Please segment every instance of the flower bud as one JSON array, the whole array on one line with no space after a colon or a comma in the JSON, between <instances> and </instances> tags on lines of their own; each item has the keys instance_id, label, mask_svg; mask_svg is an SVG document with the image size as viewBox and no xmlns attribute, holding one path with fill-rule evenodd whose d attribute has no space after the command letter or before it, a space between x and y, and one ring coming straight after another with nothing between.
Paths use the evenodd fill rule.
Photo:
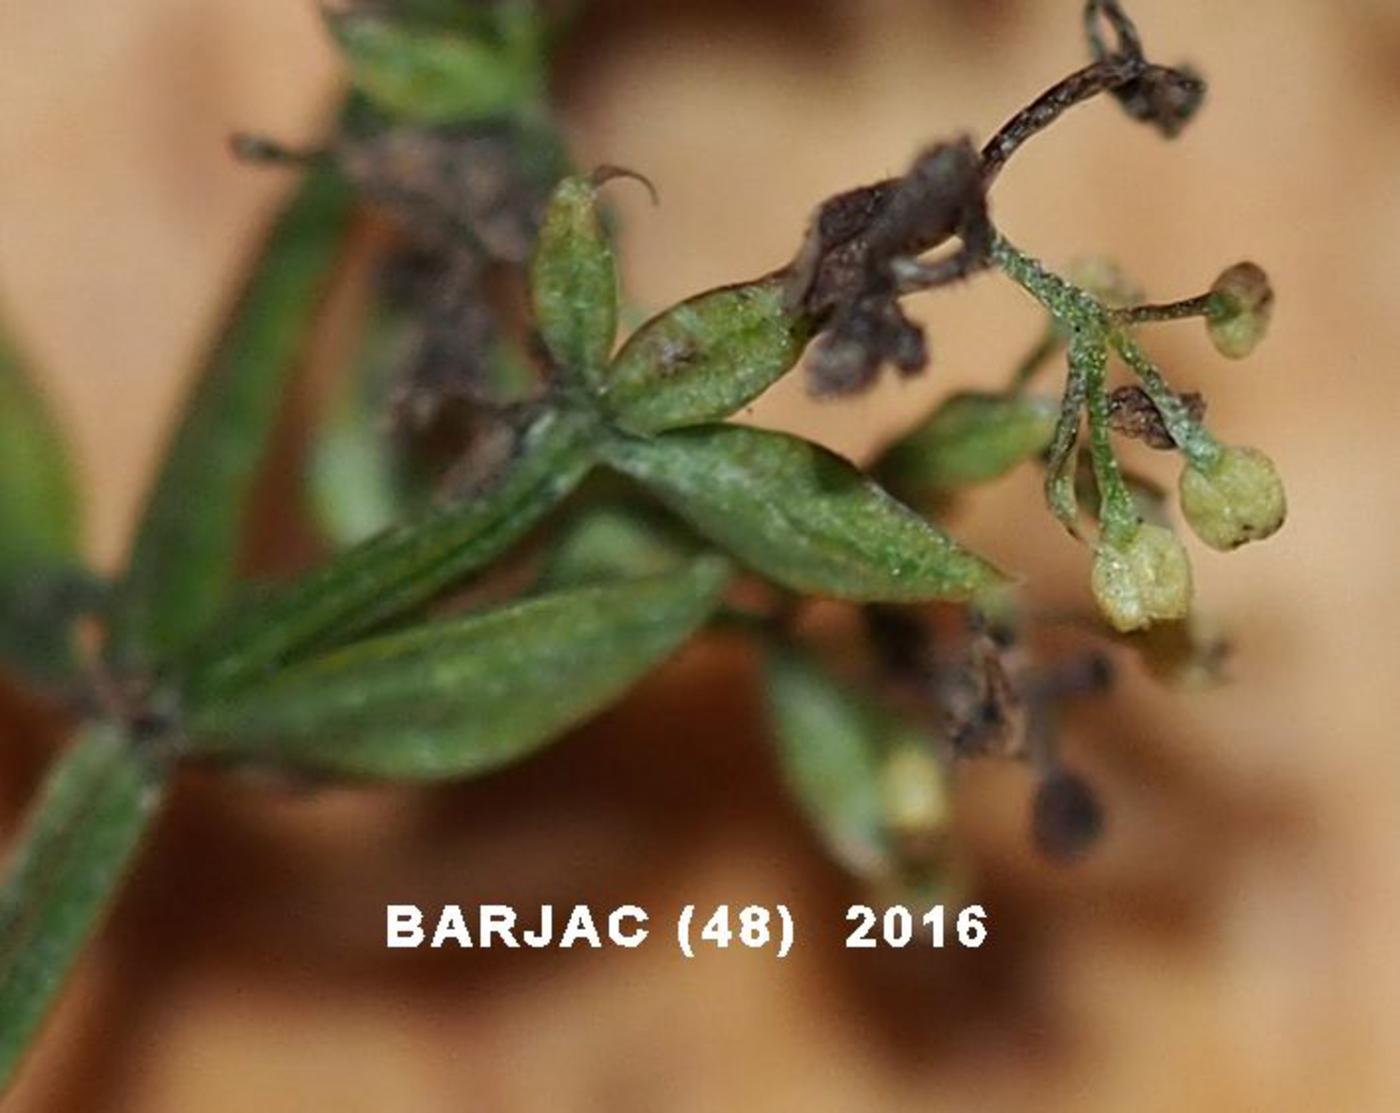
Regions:
<instances>
[{"instance_id":1,"label":"flower bud","mask_svg":"<svg viewBox=\"0 0 1400 1113\"><path fill-rule=\"evenodd\" d=\"M1243 359L1250 354L1267 333L1274 305L1274 295L1267 275L1263 269L1251 262L1242 262L1229 268L1218 277L1211 288L1211 307L1207 320L1207 327L1213 343L1221 354L1232 359Z\"/></svg>"},{"instance_id":2,"label":"flower bud","mask_svg":"<svg viewBox=\"0 0 1400 1113\"><path fill-rule=\"evenodd\" d=\"M1287 508L1284 488L1273 462L1261 450L1245 447L1230 447L1225 450L1213 466L1204 470L1188 464L1180 476L1181 506L1186 519L1199 538L1213 548L1227 552L1250 541L1267 538L1279 529L1285 520Z\"/></svg>"},{"instance_id":3,"label":"flower bud","mask_svg":"<svg viewBox=\"0 0 1400 1113\"><path fill-rule=\"evenodd\" d=\"M1097 548L1092 574L1092 591L1101 611L1114 628L1123 632L1146 628L1155 622L1184 618L1189 612L1192 595L1191 569L1184 546L1172 531L1152 524L1142 524L1133 538L1125 544L1114 544L1101 540Z\"/></svg>"}]
</instances>

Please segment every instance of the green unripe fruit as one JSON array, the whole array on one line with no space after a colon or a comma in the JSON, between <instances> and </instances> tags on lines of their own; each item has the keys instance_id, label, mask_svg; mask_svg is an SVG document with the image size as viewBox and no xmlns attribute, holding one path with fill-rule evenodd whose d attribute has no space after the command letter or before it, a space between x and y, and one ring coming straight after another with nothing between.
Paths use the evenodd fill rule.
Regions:
<instances>
[{"instance_id":1,"label":"green unripe fruit","mask_svg":"<svg viewBox=\"0 0 1400 1113\"><path fill-rule=\"evenodd\" d=\"M1130 541L1116 544L1101 540L1096 551L1091 580L1092 591L1102 613L1115 629L1125 632L1146 628L1156 622L1182 619L1189 613L1192 596L1192 581L1190 565L1184 546L1171 530L1143 523Z\"/></svg>"},{"instance_id":2,"label":"green unripe fruit","mask_svg":"<svg viewBox=\"0 0 1400 1113\"><path fill-rule=\"evenodd\" d=\"M1274 295L1266 273L1256 263L1244 262L1230 267L1219 276L1211 287L1211 307L1207 317L1207 327L1213 343L1221 354L1232 359L1242 359L1248 356L1266 335L1274 307Z\"/></svg>"},{"instance_id":3,"label":"green unripe fruit","mask_svg":"<svg viewBox=\"0 0 1400 1113\"><path fill-rule=\"evenodd\" d=\"M1267 538L1280 528L1286 517L1286 494L1277 470L1268 456L1253 447L1226 448L1213 466L1203 469L1191 465L1183 470L1180 480L1180 495L1183 514L1193 530L1204 543L1218 550L1229 551L1251 541Z\"/></svg>"}]
</instances>

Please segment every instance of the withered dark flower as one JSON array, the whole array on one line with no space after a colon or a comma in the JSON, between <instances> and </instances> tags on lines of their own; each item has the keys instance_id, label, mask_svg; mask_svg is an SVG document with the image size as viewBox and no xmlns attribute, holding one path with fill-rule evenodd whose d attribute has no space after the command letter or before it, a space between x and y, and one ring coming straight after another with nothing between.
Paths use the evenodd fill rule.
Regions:
<instances>
[{"instance_id":1,"label":"withered dark flower","mask_svg":"<svg viewBox=\"0 0 1400 1113\"><path fill-rule=\"evenodd\" d=\"M365 135L345 136L335 150L340 166L368 200L386 208L415 238L427 242L466 242L492 258L521 264L528 258L550 188L549 176L531 173L521 156L516 138L503 130L486 127L420 128L398 127Z\"/></svg>"},{"instance_id":2,"label":"withered dark flower","mask_svg":"<svg viewBox=\"0 0 1400 1113\"><path fill-rule=\"evenodd\" d=\"M991 240L978 155L969 138L937 145L920 155L904 178L839 195L819 208L803 246L790 269L789 299L829 325L809 361L812 389L819 394L849 393L870 386L883 363L889 362L906 375L916 373L928 363L928 352L923 330L906 317L897 299L909 291L908 272L898 267L956 235L963 240L963 250L943 263L938 273L920 271L916 289L953 281L985 263Z\"/></svg>"},{"instance_id":3,"label":"withered dark flower","mask_svg":"<svg viewBox=\"0 0 1400 1113\"><path fill-rule=\"evenodd\" d=\"M1114 389L1108 396L1108 409L1109 423L1114 432L1126 437L1143 441L1148 447L1159 450L1173 450L1176 445L1158 408L1143 388L1135 384ZM1206 401L1199 392L1191 392L1178 395L1193 422L1201 422L1206 410Z\"/></svg>"},{"instance_id":4,"label":"withered dark flower","mask_svg":"<svg viewBox=\"0 0 1400 1113\"><path fill-rule=\"evenodd\" d=\"M1094 62L1057 83L1015 115L978 152L967 137L935 145L919 156L906 176L838 194L818 207L802 246L786 273L789 305L806 311L822 331L808 362L810 388L816 395L848 394L871 386L886 362L907 376L924 369L930 357L923 329L906 316L899 304L900 296L953 283L988 265L995 229L988 215L987 190L1017 149L1075 105L1108 91L1133 118L1151 124L1168 137L1178 134L1202 104L1206 83L1190 69L1161 66L1147 61L1137 31L1116 0L1089 0L1085 8L1085 25ZM957 236L961 248L938 260L924 263L917 258ZM1100 21L1106 19L1116 38L1111 49L1101 32Z\"/></svg>"},{"instance_id":5,"label":"withered dark flower","mask_svg":"<svg viewBox=\"0 0 1400 1113\"><path fill-rule=\"evenodd\" d=\"M1095 60L1099 62L1122 59L1141 63L1140 73L1111 90L1113 96L1130 117L1153 126L1167 138L1176 137L1196 114L1204 101L1206 83L1190 66L1168 67L1146 62L1143 47L1135 28L1117 0L1090 0L1085 9L1086 32ZM1110 50L1100 31L1101 19L1106 20L1115 33L1116 47Z\"/></svg>"}]
</instances>

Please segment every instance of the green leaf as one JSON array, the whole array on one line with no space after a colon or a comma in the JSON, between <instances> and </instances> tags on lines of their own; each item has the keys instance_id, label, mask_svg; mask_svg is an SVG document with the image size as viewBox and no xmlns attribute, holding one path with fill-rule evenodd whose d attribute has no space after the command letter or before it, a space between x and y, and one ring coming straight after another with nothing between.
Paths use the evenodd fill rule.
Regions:
<instances>
[{"instance_id":1,"label":"green leaf","mask_svg":"<svg viewBox=\"0 0 1400 1113\"><path fill-rule=\"evenodd\" d=\"M537 325L549 352L565 376L597 392L603 388L603 377L616 334L618 313L618 287L613 249L598 208L596 183L587 177L567 177L558 184L552 197L538 239L531 269L531 290Z\"/></svg>"},{"instance_id":2,"label":"green leaf","mask_svg":"<svg viewBox=\"0 0 1400 1113\"><path fill-rule=\"evenodd\" d=\"M887 871L891 850L885 827L881 782L886 743L880 719L868 703L833 680L804 655L785 648L774 648L769 652L766 669L766 691L784 780L835 859L858 876L872 877Z\"/></svg>"},{"instance_id":3,"label":"green leaf","mask_svg":"<svg viewBox=\"0 0 1400 1113\"><path fill-rule=\"evenodd\" d=\"M669 523L657 520L657 516L629 506L610 504L588 508L566 527L551 553L540 578L541 586L555 589L656 575L671 570L695 553L696 546Z\"/></svg>"},{"instance_id":4,"label":"green leaf","mask_svg":"<svg viewBox=\"0 0 1400 1113\"><path fill-rule=\"evenodd\" d=\"M487 612L364 641L301 664L234 697L200 707L188 723L194 751L220 757L271 761L296 768L356 777L426 780L470 776L522 758L570 727L606 707L689 637L716 606L728 578L728 562L711 557L696 560L680 571L612 586L584 588L538 597Z\"/></svg>"},{"instance_id":5,"label":"green leaf","mask_svg":"<svg viewBox=\"0 0 1400 1113\"><path fill-rule=\"evenodd\" d=\"M782 279L774 277L713 290L684 301L652 319L631 336L608 369L605 404L619 427L640 435L727 417L758 396L796 363L811 333L811 320L785 306Z\"/></svg>"},{"instance_id":6,"label":"green leaf","mask_svg":"<svg viewBox=\"0 0 1400 1113\"><path fill-rule=\"evenodd\" d=\"M952 810L950 770L926 728L895 715L833 677L802 652L783 646L772 646L765 669L767 694L784 780L834 858L851 872L870 881L898 881L906 892L940 893L957 877L946 845Z\"/></svg>"},{"instance_id":7,"label":"green leaf","mask_svg":"<svg viewBox=\"0 0 1400 1113\"><path fill-rule=\"evenodd\" d=\"M1017 395L966 392L952 395L921 425L894 444L883 456L874 469L891 490L913 501L921 501L935 493L995 479L1049 448L1059 409L1053 400Z\"/></svg>"},{"instance_id":8,"label":"green leaf","mask_svg":"<svg viewBox=\"0 0 1400 1113\"><path fill-rule=\"evenodd\" d=\"M607 442L604 456L613 467L645 484L697 530L770 579L796 591L859 601L967 600L1003 581L1000 573L883 491L844 459L797 437L751 428L717 425L667 433L650 440L619 437Z\"/></svg>"},{"instance_id":9,"label":"green leaf","mask_svg":"<svg viewBox=\"0 0 1400 1113\"><path fill-rule=\"evenodd\" d=\"M10 1084L20 1057L56 997L83 944L95 930L161 801L165 769L112 725L90 725L53 770L11 858L0 898L0 1092Z\"/></svg>"},{"instance_id":10,"label":"green leaf","mask_svg":"<svg viewBox=\"0 0 1400 1113\"><path fill-rule=\"evenodd\" d=\"M76 667L73 623L82 593L70 590L85 577L81 569L79 499L64 440L44 400L26 374L23 359L8 337L0 330L0 658L34 680L52 684L71 677Z\"/></svg>"},{"instance_id":11,"label":"green leaf","mask_svg":"<svg viewBox=\"0 0 1400 1113\"><path fill-rule=\"evenodd\" d=\"M37 566L74 563L78 560L80 512L78 495L62 435L48 407L27 376L19 353L6 336L0 331L0 578L15 571L28 572Z\"/></svg>"},{"instance_id":12,"label":"green leaf","mask_svg":"<svg viewBox=\"0 0 1400 1113\"><path fill-rule=\"evenodd\" d=\"M506 2L494 6L498 14L475 34L465 27L434 26L363 12L328 14L328 24L349 63L353 85L381 110L405 122L426 125L464 123L515 116L543 101L545 83L542 29L528 4Z\"/></svg>"},{"instance_id":13,"label":"green leaf","mask_svg":"<svg viewBox=\"0 0 1400 1113\"><path fill-rule=\"evenodd\" d=\"M435 507L372 538L234 616L189 656L180 678L190 699L230 690L312 650L323 649L405 613L500 555L575 487L592 465L588 442L592 427L586 418L551 411L527 431L515 458L495 485L463 502Z\"/></svg>"},{"instance_id":14,"label":"green leaf","mask_svg":"<svg viewBox=\"0 0 1400 1113\"><path fill-rule=\"evenodd\" d=\"M120 662L160 661L183 647L213 618L228 599L234 579L245 510L287 386L305 344L340 245L354 199L348 187L330 167L312 168L280 219L193 392L148 501L134 541L124 582L120 585L110 631L110 650Z\"/></svg>"}]
</instances>

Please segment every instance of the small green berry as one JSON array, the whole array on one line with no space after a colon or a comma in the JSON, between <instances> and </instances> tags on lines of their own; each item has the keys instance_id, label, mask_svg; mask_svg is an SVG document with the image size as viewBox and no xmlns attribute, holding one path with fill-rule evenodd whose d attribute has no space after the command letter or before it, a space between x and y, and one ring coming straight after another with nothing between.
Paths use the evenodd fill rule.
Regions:
<instances>
[{"instance_id":1,"label":"small green berry","mask_svg":"<svg viewBox=\"0 0 1400 1113\"><path fill-rule=\"evenodd\" d=\"M1248 356L1266 335L1274 307L1274 295L1266 272L1253 262L1242 262L1229 268L1218 277L1211 288L1211 309L1207 318L1207 327L1213 343L1221 354L1232 359L1242 359Z\"/></svg>"},{"instance_id":2,"label":"small green berry","mask_svg":"<svg viewBox=\"0 0 1400 1113\"><path fill-rule=\"evenodd\" d=\"M1150 524L1142 524L1129 542L1116 544L1101 540L1097 546L1091 579L1092 591L1101 611L1114 628L1123 632L1146 628L1156 622L1181 619L1189 613L1192 596L1191 567L1184 547L1173 531Z\"/></svg>"},{"instance_id":3,"label":"small green berry","mask_svg":"<svg viewBox=\"0 0 1400 1113\"><path fill-rule=\"evenodd\" d=\"M1268 538L1280 528L1286 517L1286 494L1275 465L1262 451L1248 447L1229 447L1209 469L1188 465L1180 476L1181 505L1185 518L1199 538L1214 549L1229 551L1250 541Z\"/></svg>"}]
</instances>

